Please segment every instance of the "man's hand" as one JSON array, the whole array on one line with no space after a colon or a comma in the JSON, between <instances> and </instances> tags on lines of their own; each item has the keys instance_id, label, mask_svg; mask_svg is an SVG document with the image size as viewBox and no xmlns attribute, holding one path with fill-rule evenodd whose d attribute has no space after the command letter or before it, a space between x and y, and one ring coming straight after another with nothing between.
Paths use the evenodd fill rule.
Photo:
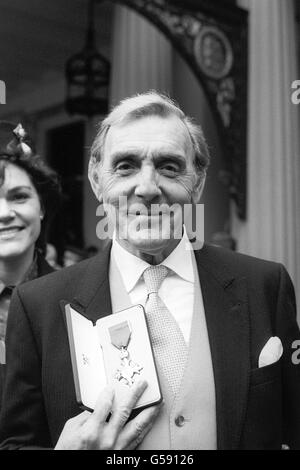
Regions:
<instances>
[{"instance_id":1,"label":"man's hand","mask_svg":"<svg viewBox=\"0 0 300 470\"><path fill-rule=\"evenodd\" d=\"M140 381L133 388L129 390L124 399L114 407L114 411L108 423L105 421L112 409L114 400L114 390L108 387L103 390L99 396L93 413L86 411L75 417L67 421L56 445L55 450L117 450L126 449L131 450L136 448L142 441L144 437L151 428L160 410L160 406L149 407L141 412L133 419L127 423L129 417L133 408L143 393L147 386L146 381Z\"/></svg>"}]
</instances>

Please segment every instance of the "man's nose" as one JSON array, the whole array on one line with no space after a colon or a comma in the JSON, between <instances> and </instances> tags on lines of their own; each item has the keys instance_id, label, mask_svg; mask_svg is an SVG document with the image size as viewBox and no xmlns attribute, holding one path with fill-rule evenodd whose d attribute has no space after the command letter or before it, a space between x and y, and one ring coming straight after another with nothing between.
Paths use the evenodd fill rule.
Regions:
<instances>
[{"instance_id":1,"label":"man's nose","mask_svg":"<svg viewBox=\"0 0 300 470\"><path fill-rule=\"evenodd\" d=\"M5 199L0 198L0 221L5 222L10 220L14 218L14 212L11 207L8 201Z\"/></svg>"},{"instance_id":2,"label":"man's nose","mask_svg":"<svg viewBox=\"0 0 300 470\"><path fill-rule=\"evenodd\" d=\"M148 166L143 168L140 173L138 177L138 182L135 189L135 195L144 199L150 201L161 195L161 190L158 185L157 176L154 168Z\"/></svg>"}]
</instances>

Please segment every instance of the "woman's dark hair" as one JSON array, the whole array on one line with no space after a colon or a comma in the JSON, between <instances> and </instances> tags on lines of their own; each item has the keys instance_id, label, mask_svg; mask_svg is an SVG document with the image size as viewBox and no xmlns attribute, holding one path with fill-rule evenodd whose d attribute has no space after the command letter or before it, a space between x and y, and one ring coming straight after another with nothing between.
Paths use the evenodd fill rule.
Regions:
<instances>
[{"instance_id":1,"label":"woman's dark hair","mask_svg":"<svg viewBox=\"0 0 300 470\"><path fill-rule=\"evenodd\" d=\"M0 187L4 182L7 163L11 163L24 170L28 175L39 196L42 208L45 214L41 224L41 231L36 244L36 248L45 255L46 248L46 239L48 226L60 205L61 199L61 187L58 175L39 155L35 153L33 144L28 135L24 134L22 126L17 126L11 123L0 121ZM18 131L14 132L20 127L22 131L22 135L18 135Z\"/></svg>"}]
</instances>

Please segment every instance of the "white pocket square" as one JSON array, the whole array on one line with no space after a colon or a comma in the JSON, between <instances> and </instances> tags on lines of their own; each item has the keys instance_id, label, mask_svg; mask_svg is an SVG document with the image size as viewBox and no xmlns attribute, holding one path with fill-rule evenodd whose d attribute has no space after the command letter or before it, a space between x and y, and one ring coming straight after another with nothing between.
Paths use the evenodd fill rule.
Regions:
<instances>
[{"instance_id":1,"label":"white pocket square","mask_svg":"<svg viewBox=\"0 0 300 470\"><path fill-rule=\"evenodd\" d=\"M258 366L259 368L267 366L272 364L278 361L281 357L283 352L283 348L281 340L278 337L274 336L276 337L271 337L265 345L262 350L259 357Z\"/></svg>"}]
</instances>

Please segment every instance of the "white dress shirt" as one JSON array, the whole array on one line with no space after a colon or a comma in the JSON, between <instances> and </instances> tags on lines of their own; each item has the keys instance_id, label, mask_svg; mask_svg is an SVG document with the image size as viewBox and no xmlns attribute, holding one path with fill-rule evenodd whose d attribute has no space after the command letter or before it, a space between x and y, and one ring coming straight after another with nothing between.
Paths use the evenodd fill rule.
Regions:
<instances>
[{"instance_id":1,"label":"white dress shirt","mask_svg":"<svg viewBox=\"0 0 300 470\"><path fill-rule=\"evenodd\" d=\"M192 257L194 254L187 236L184 229L184 235L180 242L166 259L161 264L169 268L169 273L162 283L158 293L165 304L177 322L183 334L185 340L188 345L189 341L192 320L194 303L194 274ZM111 253L119 270L126 290L133 305L140 304L145 305L147 297L147 290L142 275L145 270L150 264L132 254L122 247L114 237Z\"/></svg>"}]
</instances>

